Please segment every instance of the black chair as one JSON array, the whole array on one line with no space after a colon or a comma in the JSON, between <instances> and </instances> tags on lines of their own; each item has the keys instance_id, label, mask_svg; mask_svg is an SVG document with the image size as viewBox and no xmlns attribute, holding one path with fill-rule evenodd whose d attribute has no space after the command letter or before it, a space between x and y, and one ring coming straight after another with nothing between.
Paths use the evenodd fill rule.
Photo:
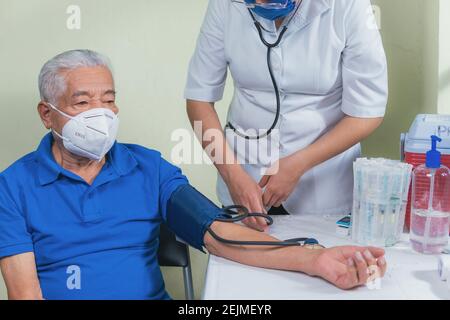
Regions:
<instances>
[{"instance_id":1,"label":"black chair","mask_svg":"<svg viewBox=\"0 0 450 320\"><path fill-rule=\"evenodd\" d=\"M185 290L185 295L187 300L194 300L194 293L191 264L188 245L177 241L175 234L164 224L161 224L160 231L160 244L158 252L158 257L159 265L163 267L181 267L183 270L183 274Z\"/></svg>"}]
</instances>

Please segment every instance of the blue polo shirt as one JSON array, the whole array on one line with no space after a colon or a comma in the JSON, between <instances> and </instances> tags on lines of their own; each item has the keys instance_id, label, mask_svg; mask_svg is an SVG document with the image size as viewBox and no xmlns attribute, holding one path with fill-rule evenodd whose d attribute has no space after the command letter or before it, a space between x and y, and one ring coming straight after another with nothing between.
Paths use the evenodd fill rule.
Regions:
<instances>
[{"instance_id":1,"label":"blue polo shirt","mask_svg":"<svg viewBox=\"0 0 450 320\"><path fill-rule=\"evenodd\" d=\"M34 251L39 279L44 298L49 299L168 299L157 259L159 228L161 222L166 221L166 209L168 201L175 190L188 182L179 169L166 162L158 152L135 145L116 143L108 154L106 163L91 186L78 176L64 169L55 162L51 149L53 138L50 133L43 138L38 150L19 160L0 175L0 258ZM193 239L182 239L201 250L205 225L212 222L214 215L197 222L198 231Z\"/></svg>"}]
</instances>

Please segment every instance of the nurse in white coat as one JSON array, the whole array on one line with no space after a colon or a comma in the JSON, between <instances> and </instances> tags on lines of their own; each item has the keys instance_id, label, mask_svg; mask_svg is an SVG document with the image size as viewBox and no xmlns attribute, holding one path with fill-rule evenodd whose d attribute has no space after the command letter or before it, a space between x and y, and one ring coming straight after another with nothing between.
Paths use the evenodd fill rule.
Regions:
<instances>
[{"instance_id":1,"label":"nurse in white coat","mask_svg":"<svg viewBox=\"0 0 450 320\"><path fill-rule=\"evenodd\" d=\"M262 212L281 205L289 214L319 214L342 215L351 212L353 182L352 163L360 154L360 142L371 134L382 122L386 108L388 92L386 59L379 31L376 27L370 0L256 0L210 0L206 15L190 65L185 93L188 114L191 122L201 121L203 133L213 128L222 134L213 141L202 140L203 147L216 150L212 156L219 173L217 187L218 196L223 205L240 204L255 212ZM243 161L256 155L244 153L254 149L239 150L239 139L255 145L272 136L279 139L279 153L272 163L277 170L264 171L268 164ZM227 122L234 130L224 132L213 104L223 98L228 69L234 81L234 96L229 109ZM267 132L273 123L277 113L276 97L267 62L267 48L261 40L256 26L259 22L263 38L269 43L275 43L283 30L287 28L278 46L270 50L270 64L279 95L280 111L273 133L258 140L249 134L245 139L245 132ZM263 219L245 221L251 227L261 230L267 229ZM272 2L277 3L273 8L263 5ZM219 160L218 154L229 161Z\"/></svg>"}]
</instances>

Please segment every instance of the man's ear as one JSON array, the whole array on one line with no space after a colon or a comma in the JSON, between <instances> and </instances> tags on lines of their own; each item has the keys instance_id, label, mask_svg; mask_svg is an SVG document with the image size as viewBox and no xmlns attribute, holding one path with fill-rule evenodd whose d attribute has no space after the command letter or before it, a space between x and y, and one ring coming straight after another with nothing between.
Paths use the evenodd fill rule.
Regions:
<instances>
[{"instance_id":1,"label":"man's ear","mask_svg":"<svg viewBox=\"0 0 450 320\"><path fill-rule=\"evenodd\" d=\"M37 108L40 118L47 130L52 128L51 113L51 109L49 105L43 101L42 101L38 104Z\"/></svg>"}]
</instances>

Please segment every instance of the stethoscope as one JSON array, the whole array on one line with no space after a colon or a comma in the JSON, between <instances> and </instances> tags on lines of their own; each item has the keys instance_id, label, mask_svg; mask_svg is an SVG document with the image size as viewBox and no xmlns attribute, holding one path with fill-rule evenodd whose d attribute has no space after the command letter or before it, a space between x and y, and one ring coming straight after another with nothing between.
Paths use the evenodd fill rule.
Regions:
<instances>
[{"instance_id":1,"label":"stethoscope","mask_svg":"<svg viewBox=\"0 0 450 320\"><path fill-rule=\"evenodd\" d=\"M320 249L324 248L315 238L298 238L281 241L258 241L236 240L225 239L215 233L210 226L206 229L214 239L222 243L229 245L259 246L289 247L300 246L309 249ZM215 219L215 221L230 223L234 223L239 222L250 217L261 217L265 219L269 227L274 222L272 217L266 214L260 213L250 213L246 207L239 205L234 205L232 206L224 207L223 210L224 214L220 217Z\"/></svg>"},{"instance_id":2,"label":"stethoscope","mask_svg":"<svg viewBox=\"0 0 450 320\"><path fill-rule=\"evenodd\" d=\"M279 89L278 84L274 75L271 63L271 55L272 49L278 46L281 42L292 20L296 15L301 5L302 0L300 0L299 4L287 23L283 27L279 35L277 40L273 43L269 43L265 38L263 32L264 31L268 32L255 17L253 13L249 7L248 10L256 28L258 32L261 41L267 48L267 63L270 76L273 86L275 94L276 100L276 114L273 123L270 127L265 133L254 136L250 136L246 134L241 132L229 121L225 127L231 129L239 136L248 140L259 140L269 136L276 127L279 121L281 110L281 102L280 93Z\"/></svg>"}]
</instances>

